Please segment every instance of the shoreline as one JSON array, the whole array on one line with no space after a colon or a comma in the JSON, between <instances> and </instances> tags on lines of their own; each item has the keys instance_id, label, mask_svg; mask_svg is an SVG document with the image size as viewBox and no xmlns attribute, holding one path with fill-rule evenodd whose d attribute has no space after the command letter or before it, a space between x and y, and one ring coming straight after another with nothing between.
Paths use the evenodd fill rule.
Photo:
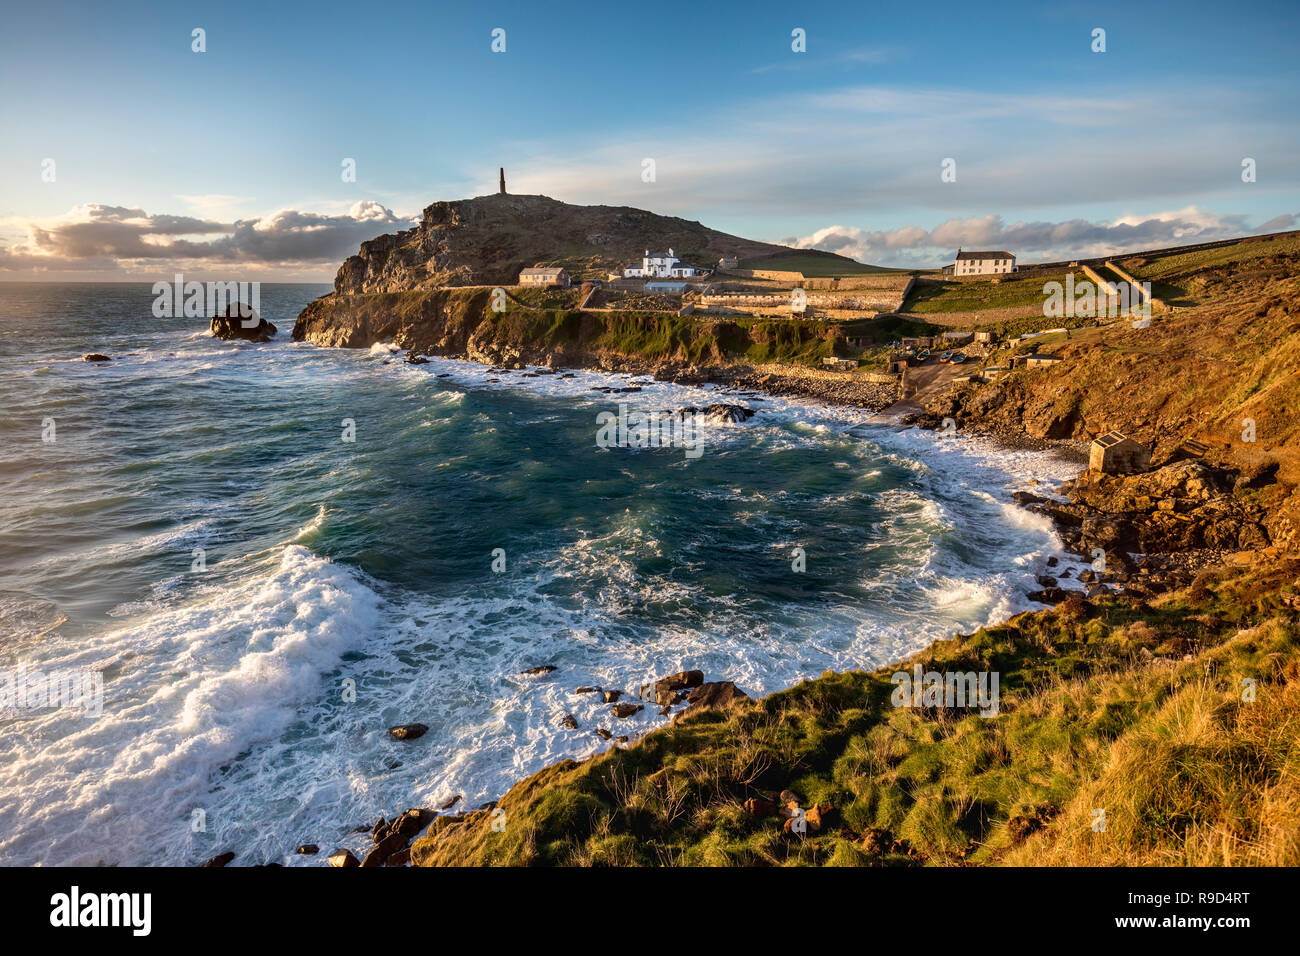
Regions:
<instances>
[{"instance_id":1,"label":"shoreline","mask_svg":"<svg viewBox=\"0 0 1300 956\"><path fill-rule=\"evenodd\" d=\"M443 360L471 362L501 376L499 384L511 382L507 376L550 377L576 371L641 378L649 376L660 383L713 388L721 396L739 399L759 393L770 397L803 400L825 408L859 408L872 414L874 424L932 432L911 419L917 418L916 407L897 401L876 402L874 407L862 404L837 386L844 383L832 373L798 375L799 369L786 366L748 366L679 370L656 363L603 361L589 366L521 366L508 368L460 356L431 356ZM610 747L579 758L563 757L514 780L503 792L479 807L454 806L408 808L392 819L382 818L371 827L358 827L354 835L369 831L376 848L400 835L406 842L389 857L372 861L367 853L364 864L350 854L350 861L331 865L410 865L411 848L405 844L420 840L426 829L431 834L449 823L491 813L512 790L538 775L571 763L583 764L613 750L626 749L659 732L673 727L688 711L711 706L707 696L720 694L725 698L714 705L724 707L738 699L750 699L741 687L701 672L701 690L707 692L698 704L687 700L685 691L679 691L675 703L688 703L688 707L671 714L671 703L660 714L671 719L641 733L611 741ZM1026 436L1023 442L1008 441L995 432L970 428L961 437L986 443L994 449L1048 455L1071 465L1086 464L1086 455L1077 442L1038 440ZM975 628L1000 627L1019 615L1051 612L1054 601L1033 598L1044 590L1025 596L1040 607L1019 609ZM869 671L895 669L912 660L928 654L953 635L948 634ZM1122 596L1121 586L1104 587L1099 581L1094 587L1068 589L1067 597ZM1059 573L1074 556L1061 537L1055 520L1051 530L1061 542L1065 560L1049 555L1045 561L1047 573ZM793 684L764 693L756 702L787 691L819 676L810 673ZM1016 507L1036 513L1017 497L1025 494L1004 483L1002 488ZM841 673L868 672L860 666ZM419 826L405 834L417 819ZM1047 586L1041 574L1038 584ZM342 841L338 853L347 849Z\"/></svg>"}]
</instances>

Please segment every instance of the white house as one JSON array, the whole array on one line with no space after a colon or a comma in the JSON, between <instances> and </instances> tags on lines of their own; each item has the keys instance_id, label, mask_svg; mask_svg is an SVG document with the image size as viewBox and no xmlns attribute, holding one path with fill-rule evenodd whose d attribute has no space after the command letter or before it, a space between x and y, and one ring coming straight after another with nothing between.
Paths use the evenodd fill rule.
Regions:
<instances>
[{"instance_id":1,"label":"white house","mask_svg":"<svg viewBox=\"0 0 1300 956\"><path fill-rule=\"evenodd\" d=\"M959 247L951 275L970 275L1003 274L1015 271L1015 258L1012 254L1002 251L962 251ZM949 271L945 268L945 274Z\"/></svg>"},{"instance_id":2,"label":"white house","mask_svg":"<svg viewBox=\"0 0 1300 956\"><path fill-rule=\"evenodd\" d=\"M670 247L667 252L653 252L647 249L640 266L633 265L624 268L623 276L629 278L643 277L648 278L683 278L696 276L701 273L696 268L680 261L675 256L673 251Z\"/></svg>"}]
</instances>

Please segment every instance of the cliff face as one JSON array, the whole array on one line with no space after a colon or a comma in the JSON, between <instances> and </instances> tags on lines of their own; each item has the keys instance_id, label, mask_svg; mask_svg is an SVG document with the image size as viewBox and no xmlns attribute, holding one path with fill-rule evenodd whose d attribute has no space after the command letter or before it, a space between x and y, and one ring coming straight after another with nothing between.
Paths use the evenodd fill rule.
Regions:
<instances>
[{"instance_id":1,"label":"cliff face","mask_svg":"<svg viewBox=\"0 0 1300 956\"><path fill-rule=\"evenodd\" d=\"M647 247L672 248L679 258L706 269L723 256L753 257L789 251L782 247L735 237L680 218L662 216L632 207L576 206L545 197L506 194L432 204L425 209L418 227L363 242L357 255L347 258L336 275L335 291L342 294L408 291L450 286L515 284L520 270L541 263L604 272L641 257Z\"/></svg>"}]
</instances>

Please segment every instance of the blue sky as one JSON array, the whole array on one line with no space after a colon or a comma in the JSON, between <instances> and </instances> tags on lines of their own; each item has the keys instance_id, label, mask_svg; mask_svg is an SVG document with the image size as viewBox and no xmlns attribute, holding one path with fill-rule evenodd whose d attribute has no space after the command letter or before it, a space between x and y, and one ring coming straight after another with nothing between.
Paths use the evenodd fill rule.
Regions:
<instances>
[{"instance_id":1,"label":"blue sky","mask_svg":"<svg viewBox=\"0 0 1300 956\"><path fill-rule=\"evenodd\" d=\"M1008 248L1028 261L1293 227L1300 210L1298 3L1012 4L737 3L682 5L625 4L223 3L53 3L7 9L0 41L0 278L153 278L175 272L326 280L362 238L401 228L429 202L494 192L497 166L505 165L511 192L544 193L570 202L624 204L685 217L753 238L812 245L891 265L935 265L962 245ZM341 181L343 159L356 159L357 182ZM940 163L956 160L956 182L941 182ZM492 29L505 29L506 52L492 53ZM1257 181L1242 183L1241 162L1255 159ZM195 27L206 30L206 53L191 51ZM793 29L806 31L806 53L791 51ZM1094 27L1106 30L1106 52L1092 52ZM655 182L641 181L645 158L655 159ZM53 159L54 182L42 180L43 162Z\"/></svg>"}]
</instances>

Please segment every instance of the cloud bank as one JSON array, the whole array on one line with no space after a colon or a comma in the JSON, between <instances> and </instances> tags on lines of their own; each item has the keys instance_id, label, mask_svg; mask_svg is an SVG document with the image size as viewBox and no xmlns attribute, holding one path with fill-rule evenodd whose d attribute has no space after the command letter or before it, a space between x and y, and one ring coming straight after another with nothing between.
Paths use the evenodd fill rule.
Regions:
<instances>
[{"instance_id":1,"label":"cloud bank","mask_svg":"<svg viewBox=\"0 0 1300 956\"><path fill-rule=\"evenodd\" d=\"M79 205L66 214L51 220L21 223L28 233L25 241L0 248L0 272L37 276L64 272L105 273L106 278L146 277L181 269L235 272L251 267L270 272L333 269L365 240L409 226L411 222L376 202L359 201L343 216L282 209L262 217L225 222L208 218L147 212L140 208L92 203Z\"/></svg>"}]
</instances>

